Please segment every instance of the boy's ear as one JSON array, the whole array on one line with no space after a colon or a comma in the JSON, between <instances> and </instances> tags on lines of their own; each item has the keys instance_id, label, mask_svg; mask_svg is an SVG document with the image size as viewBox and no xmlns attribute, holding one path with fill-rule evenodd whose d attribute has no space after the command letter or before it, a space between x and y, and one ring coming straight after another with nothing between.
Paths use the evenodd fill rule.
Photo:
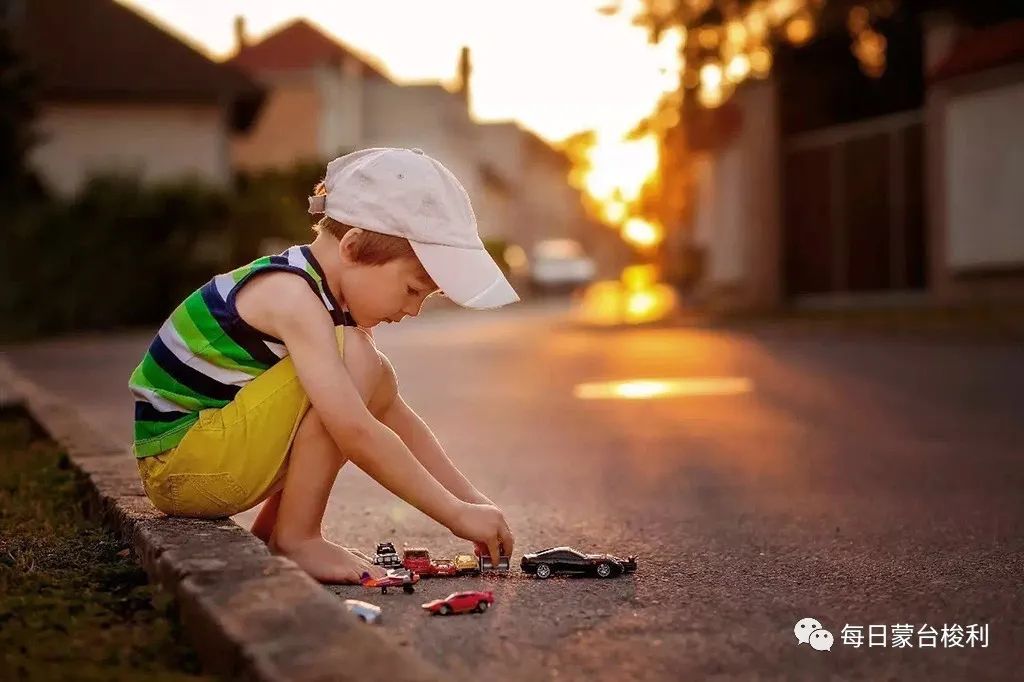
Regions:
<instances>
[{"instance_id":1,"label":"boy's ear","mask_svg":"<svg viewBox=\"0 0 1024 682\"><path fill-rule=\"evenodd\" d=\"M349 261L353 260L352 255L352 251L355 247L355 240L362 231L360 228L353 228L345 232L338 244L339 253L343 259Z\"/></svg>"}]
</instances>

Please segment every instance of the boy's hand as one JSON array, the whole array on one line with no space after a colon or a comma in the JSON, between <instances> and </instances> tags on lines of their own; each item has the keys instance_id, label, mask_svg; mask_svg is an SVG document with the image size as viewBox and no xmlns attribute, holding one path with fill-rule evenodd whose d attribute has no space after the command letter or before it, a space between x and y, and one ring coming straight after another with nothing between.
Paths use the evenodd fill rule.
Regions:
<instances>
[{"instance_id":1,"label":"boy's hand","mask_svg":"<svg viewBox=\"0 0 1024 682\"><path fill-rule=\"evenodd\" d=\"M495 505L464 503L449 528L458 537L474 542L480 550L485 549L490 554L492 565L497 566L502 555L511 556L514 546L514 538L501 511Z\"/></svg>"}]
</instances>

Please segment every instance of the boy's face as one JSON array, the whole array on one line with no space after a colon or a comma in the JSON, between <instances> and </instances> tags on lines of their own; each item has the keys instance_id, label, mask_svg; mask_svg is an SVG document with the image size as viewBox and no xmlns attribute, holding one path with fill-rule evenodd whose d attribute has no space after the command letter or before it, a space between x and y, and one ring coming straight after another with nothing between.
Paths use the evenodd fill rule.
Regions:
<instances>
[{"instance_id":1,"label":"boy's face","mask_svg":"<svg viewBox=\"0 0 1024 682\"><path fill-rule=\"evenodd\" d=\"M346 259L348 267L344 271L341 288L350 312L358 325L365 328L373 327L382 322L400 321L406 316L415 316L419 314L424 300L439 289L428 279L423 279L422 269L415 257L399 258L382 265L368 265L352 262L342 248L342 258Z\"/></svg>"}]
</instances>

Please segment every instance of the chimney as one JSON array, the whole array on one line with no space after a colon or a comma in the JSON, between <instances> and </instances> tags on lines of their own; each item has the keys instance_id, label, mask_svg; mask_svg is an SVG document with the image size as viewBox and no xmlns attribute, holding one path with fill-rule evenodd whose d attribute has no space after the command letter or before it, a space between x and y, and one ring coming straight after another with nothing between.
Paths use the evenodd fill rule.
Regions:
<instances>
[{"instance_id":1,"label":"chimney","mask_svg":"<svg viewBox=\"0 0 1024 682\"><path fill-rule=\"evenodd\" d=\"M234 18L234 28L236 53L241 51L248 46L248 42L246 32L246 24L244 16L239 15Z\"/></svg>"},{"instance_id":2,"label":"chimney","mask_svg":"<svg viewBox=\"0 0 1024 682\"><path fill-rule=\"evenodd\" d=\"M925 14L923 22L924 71L926 76L931 74L950 54L961 32L961 28L952 13L935 11Z\"/></svg>"},{"instance_id":3,"label":"chimney","mask_svg":"<svg viewBox=\"0 0 1024 682\"><path fill-rule=\"evenodd\" d=\"M470 93L470 79L472 70L470 54L470 50L468 46L463 46L461 50L458 66L459 83L458 92L468 106Z\"/></svg>"}]
</instances>

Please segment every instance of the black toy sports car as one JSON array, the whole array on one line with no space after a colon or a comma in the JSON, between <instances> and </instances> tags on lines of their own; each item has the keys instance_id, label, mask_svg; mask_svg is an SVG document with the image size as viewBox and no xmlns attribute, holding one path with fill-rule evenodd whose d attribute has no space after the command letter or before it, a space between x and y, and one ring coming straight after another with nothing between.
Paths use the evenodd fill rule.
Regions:
<instances>
[{"instance_id":1,"label":"black toy sports car","mask_svg":"<svg viewBox=\"0 0 1024 682\"><path fill-rule=\"evenodd\" d=\"M606 578L634 572L637 567L635 555L624 559L608 554L585 554L569 547L555 547L523 555L520 566L524 572L545 580L553 574L584 575L595 575L602 578Z\"/></svg>"}]
</instances>

